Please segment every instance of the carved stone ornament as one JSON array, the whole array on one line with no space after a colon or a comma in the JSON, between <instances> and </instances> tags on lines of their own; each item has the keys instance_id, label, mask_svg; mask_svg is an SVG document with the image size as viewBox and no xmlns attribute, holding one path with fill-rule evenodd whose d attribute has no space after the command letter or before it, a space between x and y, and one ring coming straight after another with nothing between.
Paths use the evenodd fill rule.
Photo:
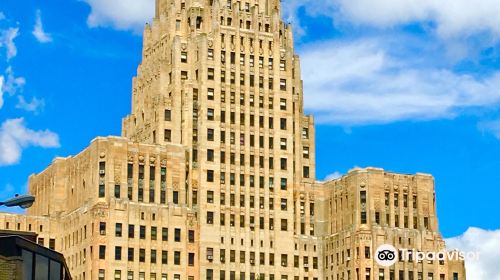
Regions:
<instances>
[{"instance_id":1,"label":"carved stone ornament","mask_svg":"<svg viewBox=\"0 0 500 280\"><path fill-rule=\"evenodd\" d=\"M100 153L100 158L105 158L105 153L103 152Z\"/></svg>"},{"instance_id":2,"label":"carved stone ornament","mask_svg":"<svg viewBox=\"0 0 500 280\"><path fill-rule=\"evenodd\" d=\"M140 162L144 162L144 157L145 156L141 155L140 154L139 159Z\"/></svg>"},{"instance_id":3,"label":"carved stone ornament","mask_svg":"<svg viewBox=\"0 0 500 280\"><path fill-rule=\"evenodd\" d=\"M166 167L167 163L167 160L165 159L164 158L161 162L162 167Z\"/></svg>"},{"instance_id":4,"label":"carved stone ornament","mask_svg":"<svg viewBox=\"0 0 500 280\"><path fill-rule=\"evenodd\" d=\"M150 163L154 164L156 160L157 159L153 156L151 157L150 158Z\"/></svg>"},{"instance_id":5,"label":"carved stone ornament","mask_svg":"<svg viewBox=\"0 0 500 280\"><path fill-rule=\"evenodd\" d=\"M181 49L184 50L188 49L187 48L187 44L186 43L182 43L181 45Z\"/></svg>"},{"instance_id":6,"label":"carved stone ornament","mask_svg":"<svg viewBox=\"0 0 500 280\"><path fill-rule=\"evenodd\" d=\"M208 41L208 45L211 49L213 46L213 41L211 40Z\"/></svg>"}]
</instances>

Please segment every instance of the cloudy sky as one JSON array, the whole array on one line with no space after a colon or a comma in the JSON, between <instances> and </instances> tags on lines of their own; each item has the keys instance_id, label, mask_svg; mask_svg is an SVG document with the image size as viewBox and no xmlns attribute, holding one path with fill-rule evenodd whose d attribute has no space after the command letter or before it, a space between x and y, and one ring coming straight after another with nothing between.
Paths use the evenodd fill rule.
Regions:
<instances>
[{"instance_id":1,"label":"cloudy sky","mask_svg":"<svg viewBox=\"0 0 500 280\"><path fill-rule=\"evenodd\" d=\"M500 280L498 266L493 263L500 255L487 249L500 247L500 220L497 216L497 200L500 192L500 2L495 0L283 0L283 18L293 24L297 51L301 56L305 93L306 111L315 115L317 124L318 179L337 177L356 166L374 166L405 173L425 172L435 175L441 231L451 247L482 252L481 262L468 262L469 280ZM25 191L28 176L43 169L57 156L76 154L98 135L120 135L121 118L130 110L131 79L140 60L142 26L152 17L154 0L56 0L50 1L20 0L1 0L0 5L0 199Z\"/></svg>"}]
</instances>

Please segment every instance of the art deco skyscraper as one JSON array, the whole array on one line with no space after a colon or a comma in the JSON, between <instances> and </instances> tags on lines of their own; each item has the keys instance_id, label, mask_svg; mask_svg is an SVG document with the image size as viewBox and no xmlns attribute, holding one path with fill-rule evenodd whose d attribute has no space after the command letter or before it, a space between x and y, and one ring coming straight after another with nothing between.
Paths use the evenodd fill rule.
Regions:
<instances>
[{"instance_id":1,"label":"art deco skyscraper","mask_svg":"<svg viewBox=\"0 0 500 280\"><path fill-rule=\"evenodd\" d=\"M378 244L402 240L394 246L411 246L427 251L445 248L435 218L434 182L428 174L412 176L390 173L377 169L355 170L343 178L325 183L315 182L315 146L313 118L303 113L303 91L299 58L294 52L291 26L282 23L279 0L157 0L154 21L145 28L142 62L133 81L132 113L123 120L122 137L96 138L89 147L75 157L58 158L42 173L30 177L29 189L38 199L27 215L0 214L0 227L33 231L40 234L39 242L65 254L74 279L109 279L304 280L377 279L427 279L464 279L463 262L437 265L397 264L397 272L377 266L372 256Z\"/></svg>"}]
</instances>

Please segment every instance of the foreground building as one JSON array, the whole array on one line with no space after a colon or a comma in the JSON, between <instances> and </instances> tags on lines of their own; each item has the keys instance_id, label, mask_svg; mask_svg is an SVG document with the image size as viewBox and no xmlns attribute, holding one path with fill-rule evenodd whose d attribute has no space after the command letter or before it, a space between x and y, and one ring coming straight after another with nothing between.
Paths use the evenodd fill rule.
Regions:
<instances>
[{"instance_id":1,"label":"foreground building","mask_svg":"<svg viewBox=\"0 0 500 280\"><path fill-rule=\"evenodd\" d=\"M444 243L438 231L434 195L434 182L431 176L393 174L377 169L354 170L343 178L323 183L315 181L315 146L313 117L303 113L303 94L299 57L294 53L291 27L280 20L280 0L221 1L212 0L157 0L155 20L145 28L143 60L133 81L132 113L123 120L122 137L97 138L78 156L57 159L42 173L30 177L29 190L38 199L26 216L6 214L0 216L0 224L38 232L43 241L65 255L74 279L208 279L330 280L351 279L465 279L463 263L398 263L394 268L379 268L373 257L378 244L389 243L396 247L409 246L425 252L444 249Z\"/></svg>"}]
</instances>

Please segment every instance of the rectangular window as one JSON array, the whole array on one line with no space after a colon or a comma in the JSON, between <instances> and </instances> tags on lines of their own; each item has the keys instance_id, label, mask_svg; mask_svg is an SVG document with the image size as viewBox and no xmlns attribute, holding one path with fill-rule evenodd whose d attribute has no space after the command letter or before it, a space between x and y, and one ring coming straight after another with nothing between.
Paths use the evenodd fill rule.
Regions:
<instances>
[{"instance_id":1,"label":"rectangular window","mask_svg":"<svg viewBox=\"0 0 500 280\"><path fill-rule=\"evenodd\" d=\"M104 260L106 255L106 246L102 245L100 245L99 248L99 259L100 259Z\"/></svg>"},{"instance_id":2,"label":"rectangular window","mask_svg":"<svg viewBox=\"0 0 500 280\"><path fill-rule=\"evenodd\" d=\"M163 226L162 231L162 241L168 241L168 228L164 228Z\"/></svg>"},{"instance_id":3,"label":"rectangular window","mask_svg":"<svg viewBox=\"0 0 500 280\"><path fill-rule=\"evenodd\" d=\"M116 223L115 228L115 236L118 237L122 237L122 224L120 223Z\"/></svg>"},{"instance_id":4,"label":"rectangular window","mask_svg":"<svg viewBox=\"0 0 500 280\"><path fill-rule=\"evenodd\" d=\"M181 240L181 229L176 228L174 232L174 241L176 242L180 242Z\"/></svg>"},{"instance_id":5,"label":"rectangular window","mask_svg":"<svg viewBox=\"0 0 500 280\"><path fill-rule=\"evenodd\" d=\"M175 251L174 254L174 265L180 265L181 263L181 252L179 251Z\"/></svg>"},{"instance_id":6,"label":"rectangular window","mask_svg":"<svg viewBox=\"0 0 500 280\"><path fill-rule=\"evenodd\" d=\"M115 260L121 260L122 247L118 246L116 246L115 249Z\"/></svg>"},{"instance_id":7,"label":"rectangular window","mask_svg":"<svg viewBox=\"0 0 500 280\"><path fill-rule=\"evenodd\" d=\"M146 227L144 226L140 226L140 239L145 239L146 237L145 238L146 234Z\"/></svg>"},{"instance_id":8,"label":"rectangular window","mask_svg":"<svg viewBox=\"0 0 500 280\"><path fill-rule=\"evenodd\" d=\"M99 231L100 235L104 235L102 236L106 235L106 223L104 222L100 222L99 225Z\"/></svg>"},{"instance_id":9,"label":"rectangular window","mask_svg":"<svg viewBox=\"0 0 500 280\"><path fill-rule=\"evenodd\" d=\"M164 120L167 121L171 121L171 111L172 110L166 109L164 113Z\"/></svg>"},{"instance_id":10,"label":"rectangular window","mask_svg":"<svg viewBox=\"0 0 500 280\"><path fill-rule=\"evenodd\" d=\"M207 79L210 80L214 80L214 68L208 68Z\"/></svg>"}]
</instances>

